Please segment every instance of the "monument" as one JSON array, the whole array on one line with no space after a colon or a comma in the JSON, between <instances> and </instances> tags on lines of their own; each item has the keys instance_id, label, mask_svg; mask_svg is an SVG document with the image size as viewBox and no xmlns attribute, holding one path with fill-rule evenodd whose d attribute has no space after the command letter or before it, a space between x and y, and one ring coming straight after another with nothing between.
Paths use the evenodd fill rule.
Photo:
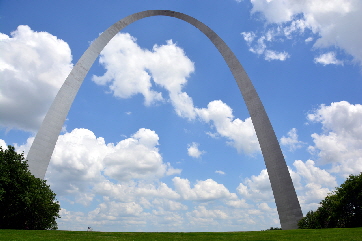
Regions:
<instances>
[{"instance_id":1,"label":"monument","mask_svg":"<svg viewBox=\"0 0 362 241\"><path fill-rule=\"evenodd\" d=\"M122 19L111 26L98 37L83 54L66 79L55 98L49 110L46 115L30 149L27 157L30 171L35 177L44 178L49 163L59 135L65 120L75 97L83 81L89 70L100 53L112 38L121 30L130 24L136 21L147 17L156 16L168 16L177 18L187 22L197 28L206 35L219 51L229 67L238 85L251 117L262 152L271 184L279 216L282 229L286 230L297 228L297 223L303 216L297 196L283 155L277 139L269 119L266 113L263 105L254 87L242 66L234 54L226 44L216 33L203 23L192 17L182 13L168 10L150 10L139 12Z\"/></svg>"}]
</instances>

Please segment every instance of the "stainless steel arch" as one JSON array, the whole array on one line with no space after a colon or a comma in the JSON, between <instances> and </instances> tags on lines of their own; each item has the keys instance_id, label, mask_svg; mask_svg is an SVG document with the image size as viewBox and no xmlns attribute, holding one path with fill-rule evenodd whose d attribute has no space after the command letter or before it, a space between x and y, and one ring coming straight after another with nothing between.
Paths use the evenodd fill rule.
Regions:
<instances>
[{"instance_id":1,"label":"stainless steel arch","mask_svg":"<svg viewBox=\"0 0 362 241\"><path fill-rule=\"evenodd\" d=\"M206 25L194 18L183 13L166 10L149 10L133 14L117 22L110 27L97 38L84 53L72 70L59 91L46 115L27 156L30 171L35 176L43 179L62 127L74 99L86 75L94 62L100 53L110 40L123 28L136 21L147 17L160 15L174 17L185 21L196 27L208 37L220 52L230 69L239 87L251 117L263 155L267 169L278 211L282 229L293 229L297 228L297 223L303 216L300 206L288 169L272 126L259 97L254 87L245 71L234 54L221 38L212 30Z\"/></svg>"}]
</instances>

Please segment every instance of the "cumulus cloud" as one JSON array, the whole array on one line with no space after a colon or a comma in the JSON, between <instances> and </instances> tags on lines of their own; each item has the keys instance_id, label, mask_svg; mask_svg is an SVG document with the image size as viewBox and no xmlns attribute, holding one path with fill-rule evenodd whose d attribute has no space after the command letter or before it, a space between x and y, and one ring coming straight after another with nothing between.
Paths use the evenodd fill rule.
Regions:
<instances>
[{"instance_id":1,"label":"cumulus cloud","mask_svg":"<svg viewBox=\"0 0 362 241\"><path fill-rule=\"evenodd\" d=\"M60 39L46 32L35 32L25 25L20 25L11 35L1 34L0 41L0 112L0 126L5 127L10 129L14 128L33 132L38 129L47 111L57 92L70 72L72 67L72 60L71 51L67 43Z\"/></svg>"},{"instance_id":2,"label":"cumulus cloud","mask_svg":"<svg viewBox=\"0 0 362 241\"><path fill-rule=\"evenodd\" d=\"M268 174L266 169L263 169L258 176L252 175L251 178L246 178L244 182L245 183L240 183L237 189L238 192L242 197L258 201L271 201L273 200L273 196L270 182Z\"/></svg>"},{"instance_id":3,"label":"cumulus cloud","mask_svg":"<svg viewBox=\"0 0 362 241\"><path fill-rule=\"evenodd\" d=\"M119 220L125 217L140 216L142 215L143 208L138 204L134 202L126 203L122 203L111 201L112 202L108 202L100 203L96 209L90 212L90 216L94 216L99 220L108 220L112 221Z\"/></svg>"},{"instance_id":4,"label":"cumulus cloud","mask_svg":"<svg viewBox=\"0 0 362 241\"><path fill-rule=\"evenodd\" d=\"M327 52L329 53L322 54L314 59L314 62L317 63L321 64L325 66L326 65L334 64L335 65L343 65L343 61L338 60L335 55L335 52Z\"/></svg>"},{"instance_id":5,"label":"cumulus cloud","mask_svg":"<svg viewBox=\"0 0 362 241\"><path fill-rule=\"evenodd\" d=\"M199 158L203 153L204 155L205 151L200 151L198 148L199 144L194 142L193 143L188 145L188 150L187 148L188 154L190 157Z\"/></svg>"},{"instance_id":6,"label":"cumulus cloud","mask_svg":"<svg viewBox=\"0 0 362 241\"><path fill-rule=\"evenodd\" d=\"M164 183L160 182L156 183L141 181L136 182L132 181L119 183L114 183L109 180L105 180L102 182L100 182L94 185L93 190L96 194L101 195L107 197L112 200L124 202L134 202L146 197L147 198L180 199L180 195L169 187Z\"/></svg>"},{"instance_id":7,"label":"cumulus cloud","mask_svg":"<svg viewBox=\"0 0 362 241\"><path fill-rule=\"evenodd\" d=\"M268 212L273 210L272 207L271 209L267 203L260 203L258 206L261 211Z\"/></svg>"},{"instance_id":8,"label":"cumulus cloud","mask_svg":"<svg viewBox=\"0 0 362 241\"><path fill-rule=\"evenodd\" d=\"M205 206L198 206L191 212L187 213L188 216L191 217L199 219L212 219L210 220L219 219L224 219L228 218L228 215L224 212L221 210L207 210Z\"/></svg>"},{"instance_id":9,"label":"cumulus cloud","mask_svg":"<svg viewBox=\"0 0 362 241\"><path fill-rule=\"evenodd\" d=\"M346 176L360 173L362 169L362 105L358 104L353 105L346 101L339 102L335 102L328 106L322 105L312 113L308 115L308 119L312 122L317 122L322 124L324 132L320 134L314 133L312 136L314 142L314 146L309 147L310 152L317 154L322 164L331 163L332 167L331 171Z\"/></svg>"},{"instance_id":10,"label":"cumulus cloud","mask_svg":"<svg viewBox=\"0 0 362 241\"><path fill-rule=\"evenodd\" d=\"M99 61L107 70L103 76L93 76L92 79L97 85L108 85L110 90L114 96L121 98L128 98L136 94L142 94L145 99L145 104L148 105L158 100L162 100L162 94L151 90L152 85L150 76L144 68L148 61L146 56L150 55L150 51L143 50L134 42L137 40L128 34L123 34L119 33L113 38L103 50L100 55Z\"/></svg>"},{"instance_id":11,"label":"cumulus cloud","mask_svg":"<svg viewBox=\"0 0 362 241\"><path fill-rule=\"evenodd\" d=\"M102 231L114 231L118 227L123 227L127 226L129 228L132 226L145 226L147 219L149 215L145 212L141 206L136 203L132 202L126 203L119 203L105 200L105 201L98 204L95 209L87 213L82 212L78 211L77 212L68 210L62 208L60 212L61 220L58 220L58 225L67 230L84 230L88 226L92 227L93 229L98 231L100 226L103 226Z\"/></svg>"},{"instance_id":12,"label":"cumulus cloud","mask_svg":"<svg viewBox=\"0 0 362 241\"><path fill-rule=\"evenodd\" d=\"M300 196L301 202L302 204L307 203L318 203L326 197L331 191L329 188L324 187L324 188L319 184L312 183L308 183L305 187L306 188L305 193L305 195Z\"/></svg>"},{"instance_id":13,"label":"cumulus cloud","mask_svg":"<svg viewBox=\"0 0 362 241\"><path fill-rule=\"evenodd\" d=\"M153 213L152 219L150 219L150 221L156 224L157 222L157 227L159 228L160 226L169 227L175 228L175 230L179 230L184 224L184 220L183 216L171 211L166 211L161 208L157 210L152 210L152 215Z\"/></svg>"},{"instance_id":14,"label":"cumulus cloud","mask_svg":"<svg viewBox=\"0 0 362 241\"><path fill-rule=\"evenodd\" d=\"M46 176L54 191L60 195L67 194L76 194L86 192L90 185L93 185L103 179L101 172L104 167L103 159L110 151L102 137L97 138L92 131L85 129L74 129L72 132L61 135L59 137L50 162Z\"/></svg>"},{"instance_id":15,"label":"cumulus cloud","mask_svg":"<svg viewBox=\"0 0 362 241\"><path fill-rule=\"evenodd\" d=\"M168 163L164 163L161 156L158 151L157 147L159 137L154 131L142 128L129 138L121 141L116 144L110 143L107 144L103 137L96 137L92 131L85 129L75 129L71 132L59 136L46 176L53 190L60 195L76 195L79 202L88 200L91 201L92 197L79 196L78 194L85 193L90 193L92 188L96 190L105 189L109 195L119 193L135 192L130 189L136 189L146 195L145 190L155 194L160 192L168 195L179 196L166 186L161 183L158 187L152 186L137 185L130 183L118 186L118 184L110 184L108 178L122 182L134 181L139 179L152 181L167 175L179 174L181 170L175 169ZM29 144L23 144L20 148Z\"/></svg>"},{"instance_id":16,"label":"cumulus cloud","mask_svg":"<svg viewBox=\"0 0 362 241\"><path fill-rule=\"evenodd\" d=\"M220 209L215 208L213 209L208 209L204 206L197 206L193 211L189 212L186 213L186 218L187 216L188 222L192 225L204 226L208 227L212 226L213 231L217 230L221 223L230 222L231 219L235 219L232 217L227 213Z\"/></svg>"},{"instance_id":17,"label":"cumulus cloud","mask_svg":"<svg viewBox=\"0 0 362 241\"><path fill-rule=\"evenodd\" d=\"M312 41L312 38L316 39L313 48L320 48L336 47L344 51L348 54L352 56L355 62L362 65L362 34L360 30L362 19L361 10L362 12L362 3L358 0L343 0L339 1L319 0L296 1L292 0L254 0L250 2L253 4L252 14L258 13L262 14L268 24L265 31L268 32L272 30L283 39L290 39L306 33L306 29L310 30L311 34L306 40ZM262 37L257 38L255 33L250 33L245 40L250 45L253 40L267 37L266 33L262 34ZM330 63L332 59L326 60L329 55L320 58ZM335 60L337 64L341 64L343 62ZM256 46L260 46L260 43L255 43ZM249 36L253 36L252 40ZM266 49L270 46L265 46Z\"/></svg>"},{"instance_id":18,"label":"cumulus cloud","mask_svg":"<svg viewBox=\"0 0 362 241\"><path fill-rule=\"evenodd\" d=\"M179 202L173 200L163 199L156 199L151 202L164 210L176 211L177 210L186 210L188 209L187 206Z\"/></svg>"},{"instance_id":19,"label":"cumulus cloud","mask_svg":"<svg viewBox=\"0 0 362 241\"><path fill-rule=\"evenodd\" d=\"M289 146L289 150L291 151L295 151L295 150L300 148L302 147L304 143L298 140L297 128L293 128L287 133L288 137L283 136L280 140L281 144L287 146Z\"/></svg>"},{"instance_id":20,"label":"cumulus cloud","mask_svg":"<svg viewBox=\"0 0 362 241\"><path fill-rule=\"evenodd\" d=\"M226 202L226 206L227 205L234 208L249 208L250 206L251 205L247 204L245 199L239 199L237 200L229 200Z\"/></svg>"},{"instance_id":21,"label":"cumulus cloud","mask_svg":"<svg viewBox=\"0 0 362 241\"><path fill-rule=\"evenodd\" d=\"M229 139L229 144L234 147L240 152L244 151L247 155L260 150L259 142L258 142L254 128L250 117L243 121L237 118L234 119L231 108L220 100L216 100L209 103L207 108L196 109L200 118L207 123L212 122L212 123L216 130L220 135Z\"/></svg>"},{"instance_id":22,"label":"cumulus cloud","mask_svg":"<svg viewBox=\"0 0 362 241\"><path fill-rule=\"evenodd\" d=\"M62 221L57 220L58 225L61 225L64 229L69 230L84 230L84 224L86 224L92 226L93 222L89 220L89 219L85 213L78 211L70 211L64 208L61 208L59 212Z\"/></svg>"},{"instance_id":23,"label":"cumulus cloud","mask_svg":"<svg viewBox=\"0 0 362 241\"><path fill-rule=\"evenodd\" d=\"M167 164L163 163L162 158L158 151L157 147L159 138L155 132L149 129L141 128L139 131L126 140L120 141L104 159L105 168L104 169L104 174L119 181L125 181L133 179L155 179L164 176L167 172Z\"/></svg>"},{"instance_id":24,"label":"cumulus cloud","mask_svg":"<svg viewBox=\"0 0 362 241\"><path fill-rule=\"evenodd\" d=\"M114 96L121 98L128 98L137 94L142 94L145 99L145 105L150 105L155 102L164 100L162 93L152 89L152 84L151 79L157 85L162 87L168 91L170 100L179 116L191 119L195 118L192 99L182 89L185 85L189 76L194 70L194 65L185 54L183 50L170 40L164 45L159 46L154 44L152 51L140 48L137 44L135 38L126 33L119 33L108 44L101 53L100 58L100 62L106 69L106 73L102 76L93 76L92 80L99 85L107 85Z\"/></svg>"},{"instance_id":25,"label":"cumulus cloud","mask_svg":"<svg viewBox=\"0 0 362 241\"><path fill-rule=\"evenodd\" d=\"M237 198L235 193L230 193L228 189L222 184L220 184L211 179L208 179L204 181L197 181L193 188L191 188L189 180L178 177L173 177L173 181L176 191L180 194L183 199L188 200L207 201L219 199L235 199Z\"/></svg>"},{"instance_id":26,"label":"cumulus cloud","mask_svg":"<svg viewBox=\"0 0 362 241\"><path fill-rule=\"evenodd\" d=\"M337 186L336 178L333 176L328 172L327 171L315 166L315 162L312 160L308 160L304 162L300 160L296 160L293 164L294 165L296 169L298 174L303 177L304 181L307 183L312 183L320 185L327 186L333 188Z\"/></svg>"}]
</instances>

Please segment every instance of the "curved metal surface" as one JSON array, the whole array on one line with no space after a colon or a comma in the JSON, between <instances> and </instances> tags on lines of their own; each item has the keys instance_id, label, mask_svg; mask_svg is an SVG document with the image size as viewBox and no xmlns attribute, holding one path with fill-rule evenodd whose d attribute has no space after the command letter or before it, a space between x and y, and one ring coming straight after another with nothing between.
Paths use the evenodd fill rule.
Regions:
<instances>
[{"instance_id":1,"label":"curved metal surface","mask_svg":"<svg viewBox=\"0 0 362 241\"><path fill-rule=\"evenodd\" d=\"M123 28L136 21L147 17L160 15L174 17L187 22L194 26L207 36L219 51L229 67L239 87L251 117L264 158L278 211L282 229L293 229L297 228L297 223L303 216L300 206L289 172L277 139L271 124L260 99L254 87L245 71L234 54L226 44L216 33L203 23L192 17L182 13L166 10L149 10L133 14L115 23L100 35L83 54L68 76L63 85L60 89L47 113L31 147L27 157L31 173L38 178L44 178L50 160L62 127L75 97L83 81L89 70L100 53L112 38Z\"/></svg>"}]
</instances>

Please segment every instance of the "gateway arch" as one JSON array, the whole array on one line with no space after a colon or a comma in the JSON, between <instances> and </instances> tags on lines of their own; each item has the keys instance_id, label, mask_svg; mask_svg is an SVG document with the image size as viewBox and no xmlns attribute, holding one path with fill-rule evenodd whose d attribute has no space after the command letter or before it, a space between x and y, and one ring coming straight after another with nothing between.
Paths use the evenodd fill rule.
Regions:
<instances>
[{"instance_id":1,"label":"gateway arch","mask_svg":"<svg viewBox=\"0 0 362 241\"><path fill-rule=\"evenodd\" d=\"M216 33L203 23L192 17L182 13L166 10L149 10L147 11L139 12L122 19L114 24L101 34L89 47L84 53L74 67L60 89L46 115L30 149L27 158L31 173L36 177L44 179L45 174L62 127L75 97L87 73L102 50L115 35L128 25L136 21L147 17L156 16L168 16L178 18L191 24L205 34L220 52L230 69L242 94L252 120L262 152L269 176L277 208L282 229L297 229L297 223L303 216L299 202L283 155L276 136L262 103L254 87L244 69L234 54L226 44Z\"/></svg>"}]
</instances>

